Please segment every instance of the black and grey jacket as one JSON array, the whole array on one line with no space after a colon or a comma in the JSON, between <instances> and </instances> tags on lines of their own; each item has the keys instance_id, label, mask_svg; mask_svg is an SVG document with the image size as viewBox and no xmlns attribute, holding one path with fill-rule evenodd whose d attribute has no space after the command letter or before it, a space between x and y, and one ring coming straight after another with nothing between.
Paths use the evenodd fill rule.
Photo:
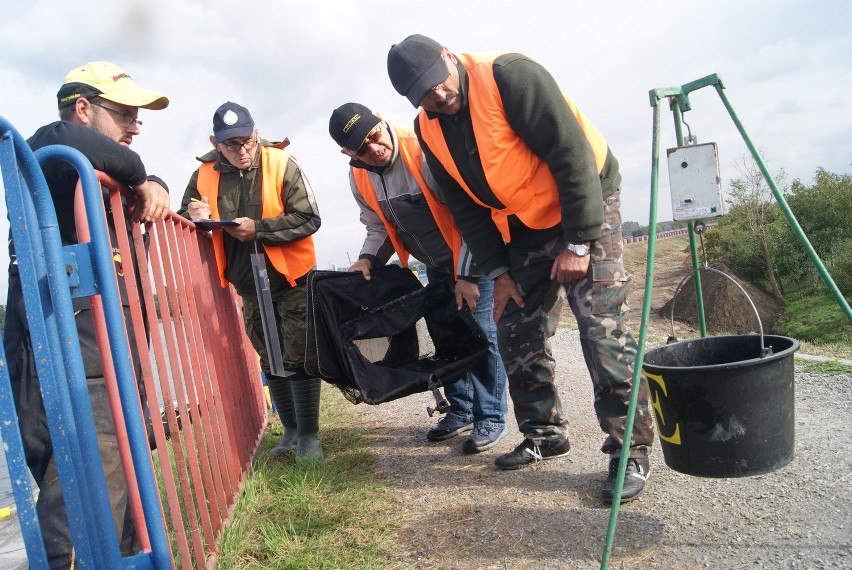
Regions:
<instances>
[{"instance_id":1,"label":"black and grey jacket","mask_svg":"<svg viewBox=\"0 0 852 570\"><path fill-rule=\"evenodd\" d=\"M388 123L388 128L393 144L393 158L386 167L376 168L354 158L350 163L350 188L360 209L360 219L367 229L367 234L358 259L370 259L374 266L385 265L394 253L393 246L381 218L366 202L357 187L352 169L358 168L366 170L377 194L377 200L385 218L396 227L407 251L415 258L431 269L475 281L482 273L476 268L466 245L462 245L458 266L454 268L452 251L446 242L436 223L419 184L409 171L399 154L399 146L395 129ZM435 189L436 183L424 162L423 177L429 188Z\"/></svg>"}]
</instances>

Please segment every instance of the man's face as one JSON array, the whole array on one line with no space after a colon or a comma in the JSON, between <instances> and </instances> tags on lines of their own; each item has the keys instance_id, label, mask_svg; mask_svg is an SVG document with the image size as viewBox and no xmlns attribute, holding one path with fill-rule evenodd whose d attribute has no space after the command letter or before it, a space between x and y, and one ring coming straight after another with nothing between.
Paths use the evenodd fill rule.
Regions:
<instances>
[{"instance_id":1,"label":"man's face","mask_svg":"<svg viewBox=\"0 0 852 570\"><path fill-rule=\"evenodd\" d=\"M251 136L245 137L234 137L216 145L218 150L222 153L229 163L240 170L246 170L253 164L259 148L258 141L259 141L257 129L255 129Z\"/></svg>"},{"instance_id":2,"label":"man's face","mask_svg":"<svg viewBox=\"0 0 852 570\"><path fill-rule=\"evenodd\" d=\"M355 152L344 148L340 152L374 167L383 167L389 164L393 155L393 149L391 136L383 120L368 133L361 145Z\"/></svg>"},{"instance_id":3,"label":"man's face","mask_svg":"<svg viewBox=\"0 0 852 570\"><path fill-rule=\"evenodd\" d=\"M447 115L455 115L461 110L460 81L458 71L456 67L456 58L445 48L442 57L447 66L448 76L445 80L432 88L420 101L420 106L424 109L429 112Z\"/></svg>"},{"instance_id":4,"label":"man's face","mask_svg":"<svg viewBox=\"0 0 852 570\"><path fill-rule=\"evenodd\" d=\"M89 127L120 144L130 146L133 136L140 134L140 128L141 122L137 121L138 108L100 99L89 101L91 111L89 115Z\"/></svg>"}]
</instances>

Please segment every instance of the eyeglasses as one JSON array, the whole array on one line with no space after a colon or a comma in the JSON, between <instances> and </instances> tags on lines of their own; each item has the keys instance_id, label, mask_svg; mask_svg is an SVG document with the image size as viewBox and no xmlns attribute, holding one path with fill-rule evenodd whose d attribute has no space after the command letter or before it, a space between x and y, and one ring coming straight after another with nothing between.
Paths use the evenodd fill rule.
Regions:
<instances>
[{"instance_id":1,"label":"eyeglasses","mask_svg":"<svg viewBox=\"0 0 852 570\"><path fill-rule=\"evenodd\" d=\"M143 123L135 117L125 112L91 101L89 101L90 104L106 110L115 115L119 124L123 126L128 127L135 125L141 127Z\"/></svg>"},{"instance_id":2,"label":"eyeglasses","mask_svg":"<svg viewBox=\"0 0 852 570\"><path fill-rule=\"evenodd\" d=\"M381 123L377 126L377 130L374 131L367 135L363 142L355 152L355 156L361 156L367 153L369 149L369 145L377 143L380 139L382 135L382 125Z\"/></svg>"},{"instance_id":3,"label":"eyeglasses","mask_svg":"<svg viewBox=\"0 0 852 570\"><path fill-rule=\"evenodd\" d=\"M224 142L220 143L226 150L234 152L239 152L241 148L245 148L246 152L253 150L258 143L258 139L256 137L254 138L248 139L242 142Z\"/></svg>"}]
</instances>

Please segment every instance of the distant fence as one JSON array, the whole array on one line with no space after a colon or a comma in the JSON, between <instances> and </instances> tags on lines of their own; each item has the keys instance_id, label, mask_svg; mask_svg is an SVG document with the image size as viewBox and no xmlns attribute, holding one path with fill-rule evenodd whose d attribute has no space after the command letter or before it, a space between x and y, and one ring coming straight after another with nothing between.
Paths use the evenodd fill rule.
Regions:
<instances>
[{"instance_id":1,"label":"distant fence","mask_svg":"<svg viewBox=\"0 0 852 570\"><path fill-rule=\"evenodd\" d=\"M269 419L256 355L242 329L238 295L219 286L210 237L176 214L155 223L133 225L131 236L117 230L117 243L111 245L105 228L101 184L108 189L114 228L125 228L120 185L101 175L97 179L83 155L67 147L48 147L33 155L19 134L0 117L0 168L17 254L34 351L78 564L88 568L203 568L213 564L220 536ZM143 552L122 558L110 512L70 299L89 297L98 330L98 342L134 517ZM46 568L46 555L35 511L4 351L0 346L0 424L22 532L31 568ZM61 247L53 205L39 166L50 160L66 160L80 172L76 211L80 245ZM116 273L123 276L135 336L128 338L116 285ZM132 344L141 356L138 369L146 394L147 413L143 413L129 349ZM146 417L156 449L152 456Z\"/></svg>"},{"instance_id":2,"label":"distant fence","mask_svg":"<svg viewBox=\"0 0 852 570\"><path fill-rule=\"evenodd\" d=\"M682 228L660 232L656 234L657 239L661 239L683 235L688 235L688 228ZM623 237L623 244L628 244L644 242L648 242L648 235L644 235L638 236ZM708 224L704 227L708 229L716 226L716 224Z\"/></svg>"}]
</instances>

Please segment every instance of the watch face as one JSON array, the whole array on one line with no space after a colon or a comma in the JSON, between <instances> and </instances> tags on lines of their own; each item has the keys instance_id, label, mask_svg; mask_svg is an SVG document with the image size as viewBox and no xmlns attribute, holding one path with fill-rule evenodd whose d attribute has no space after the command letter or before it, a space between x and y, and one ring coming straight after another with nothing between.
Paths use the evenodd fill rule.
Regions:
<instances>
[{"instance_id":1,"label":"watch face","mask_svg":"<svg viewBox=\"0 0 852 570\"><path fill-rule=\"evenodd\" d=\"M569 250L580 256L584 256L590 253L589 247L583 244L569 244L568 247Z\"/></svg>"}]
</instances>

